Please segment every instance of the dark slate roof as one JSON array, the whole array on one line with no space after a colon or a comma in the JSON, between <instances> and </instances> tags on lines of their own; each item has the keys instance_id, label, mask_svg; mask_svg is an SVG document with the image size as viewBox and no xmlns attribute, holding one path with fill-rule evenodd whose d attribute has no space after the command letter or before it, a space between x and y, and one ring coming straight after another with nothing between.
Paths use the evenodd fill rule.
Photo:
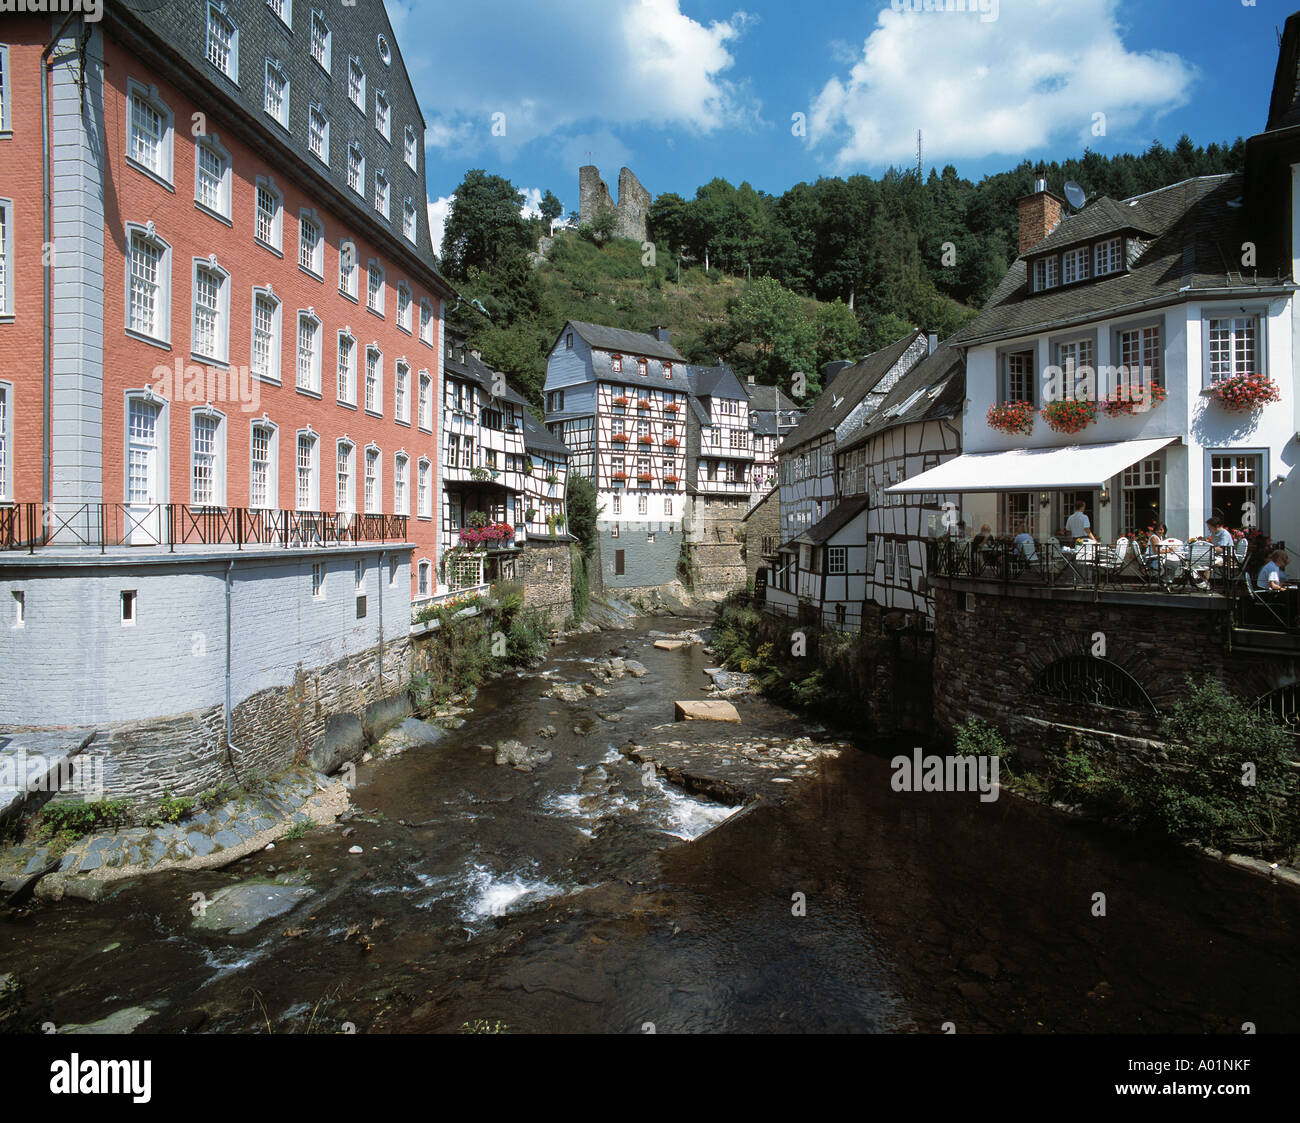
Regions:
<instances>
[{"instance_id":1,"label":"dark slate roof","mask_svg":"<svg viewBox=\"0 0 1300 1123\"><path fill-rule=\"evenodd\" d=\"M811 406L798 425L783 441L782 448L787 451L832 430L842 422L873 388L895 365L922 333L913 332L892 344L865 357L857 363L841 371Z\"/></svg>"},{"instance_id":2,"label":"dark slate roof","mask_svg":"<svg viewBox=\"0 0 1300 1123\"><path fill-rule=\"evenodd\" d=\"M775 412L764 411L760 413L751 412L749 416L749 427L751 431L757 434L766 436L771 435L778 435L779 431Z\"/></svg>"},{"instance_id":3,"label":"dark slate roof","mask_svg":"<svg viewBox=\"0 0 1300 1123\"><path fill-rule=\"evenodd\" d=\"M453 341L449 355L444 355L444 375L474 381L490 392L493 381L493 371L479 359L475 358L468 346L464 346L464 358L460 357L462 346L460 341Z\"/></svg>"},{"instance_id":4,"label":"dark slate roof","mask_svg":"<svg viewBox=\"0 0 1300 1123\"><path fill-rule=\"evenodd\" d=\"M777 385L750 385L746 384L745 388L749 394L751 415L757 411L792 411L798 409L794 402L785 395Z\"/></svg>"},{"instance_id":5,"label":"dark slate roof","mask_svg":"<svg viewBox=\"0 0 1300 1123\"><path fill-rule=\"evenodd\" d=\"M1300 11L1290 15L1286 20L1279 49L1266 127L1270 131L1300 125Z\"/></svg>"},{"instance_id":6,"label":"dark slate roof","mask_svg":"<svg viewBox=\"0 0 1300 1123\"><path fill-rule=\"evenodd\" d=\"M1078 213L1064 218L1049 236L1027 250L1027 256L1035 257L1042 253L1101 238L1131 229L1147 235L1154 233L1153 223L1140 203L1134 206L1118 203L1106 195L1095 200Z\"/></svg>"},{"instance_id":7,"label":"dark slate roof","mask_svg":"<svg viewBox=\"0 0 1300 1123\"><path fill-rule=\"evenodd\" d=\"M525 410L523 426L525 450L556 456L568 457L571 453L564 444L535 419L531 413Z\"/></svg>"},{"instance_id":8,"label":"dark slate roof","mask_svg":"<svg viewBox=\"0 0 1300 1123\"><path fill-rule=\"evenodd\" d=\"M669 344L660 341L650 334L571 320L566 326L571 327L589 344L594 348L619 354L657 358L677 363L686 363L686 359ZM621 380L626 380L627 371L617 376Z\"/></svg>"},{"instance_id":9,"label":"dark slate roof","mask_svg":"<svg viewBox=\"0 0 1300 1123\"><path fill-rule=\"evenodd\" d=\"M693 393L701 397L723 397L736 400L743 400L748 397L745 387L732 368L723 363L713 367L690 367L690 383Z\"/></svg>"},{"instance_id":10,"label":"dark slate roof","mask_svg":"<svg viewBox=\"0 0 1300 1123\"><path fill-rule=\"evenodd\" d=\"M820 546L870 506L870 499L866 496L859 496L841 502L827 515L817 523L791 540L794 543L807 543Z\"/></svg>"},{"instance_id":11,"label":"dark slate roof","mask_svg":"<svg viewBox=\"0 0 1300 1123\"><path fill-rule=\"evenodd\" d=\"M899 380L864 427L840 445L838 451L844 451L858 447L872 436L899 425L953 416L961 413L965 398L965 361L961 351L946 342L919 362ZM937 392L924 394L909 403L909 399L928 387ZM906 404L906 410L890 413Z\"/></svg>"},{"instance_id":12,"label":"dark slate roof","mask_svg":"<svg viewBox=\"0 0 1300 1123\"><path fill-rule=\"evenodd\" d=\"M1283 277L1249 276L1239 273L1242 242L1252 240L1247 209L1239 204L1243 189L1242 176L1234 174L1193 178L1125 201L1140 209L1153 234L1126 272L1034 294L1028 293L1026 257L1018 258L979 315L948 342L963 346L1051 330L1120 313L1127 309L1193 298L1196 291L1225 290L1244 295L1295 288Z\"/></svg>"}]
</instances>

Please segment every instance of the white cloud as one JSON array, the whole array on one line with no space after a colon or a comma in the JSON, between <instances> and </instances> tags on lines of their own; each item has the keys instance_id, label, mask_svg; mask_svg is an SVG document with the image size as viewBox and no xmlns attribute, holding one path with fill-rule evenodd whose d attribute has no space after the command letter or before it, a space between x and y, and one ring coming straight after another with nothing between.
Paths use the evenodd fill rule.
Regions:
<instances>
[{"instance_id":1,"label":"white cloud","mask_svg":"<svg viewBox=\"0 0 1300 1123\"><path fill-rule=\"evenodd\" d=\"M540 208L543 192L538 188L521 188L521 192L525 198L524 204L521 209L521 216L527 219L541 216Z\"/></svg>"},{"instance_id":2,"label":"white cloud","mask_svg":"<svg viewBox=\"0 0 1300 1123\"><path fill-rule=\"evenodd\" d=\"M827 151L837 167L913 162L917 129L923 130L927 164L940 164L956 158L1025 154L1070 137L1095 148L1094 113L1105 113L1107 135L1122 134L1185 103L1197 70L1172 52L1127 48L1118 19L1119 0L1000 0L995 21L967 11L883 11L847 76L831 76L815 100L809 122L809 146Z\"/></svg>"},{"instance_id":3,"label":"white cloud","mask_svg":"<svg viewBox=\"0 0 1300 1123\"><path fill-rule=\"evenodd\" d=\"M409 46L403 57L428 120L427 145L462 158L483 152L509 157L522 145L542 136L562 137L596 118L606 125L643 124L707 133L734 122L754 119L757 109L745 90L723 77L735 62L728 46L752 19L743 12L704 25L681 12L679 0L569 0L561 5L488 0L469 5L439 5L435 20L420 0L389 0L387 7L399 42ZM493 114L504 114L505 136L493 135ZM436 36L437 50L420 49Z\"/></svg>"},{"instance_id":4,"label":"white cloud","mask_svg":"<svg viewBox=\"0 0 1300 1123\"><path fill-rule=\"evenodd\" d=\"M431 240L434 252L441 255L441 249L446 223L450 216L452 205L455 198L454 194L442 197L428 203L428 217Z\"/></svg>"}]
</instances>

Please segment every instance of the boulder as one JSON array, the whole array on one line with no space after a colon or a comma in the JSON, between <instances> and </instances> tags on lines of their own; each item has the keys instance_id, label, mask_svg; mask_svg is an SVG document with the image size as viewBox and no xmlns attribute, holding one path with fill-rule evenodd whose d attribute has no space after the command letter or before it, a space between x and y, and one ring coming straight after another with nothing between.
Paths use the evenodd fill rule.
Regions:
<instances>
[{"instance_id":1,"label":"boulder","mask_svg":"<svg viewBox=\"0 0 1300 1123\"><path fill-rule=\"evenodd\" d=\"M407 718L388 731L374 746L374 751L377 756L382 757L399 754L410 749L435 745L446 736L446 731L435 725L413 718Z\"/></svg>"},{"instance_id":2,"label":"boulder","mask_svg":"<svg viewBox=\"0 0 1300 1123\"><path fill-rule=\"evenodd\" d=\"M362 723L367 739L371 742L376 742L411 713L411 703L409 694L403 692L373 701L365 709L362 716Z\"/></svg>"},{"instance_id":3,"label":"boulder","mask_svg":"<svg viewBox=\"0 0 1300 1123\"><path fill-rule=\"evenodd\" d=\"M705 720L740 724L741 720L739 713L731 702L717 699L689 700L675 702L675 712L674 719L678 721L689 720Z\"/></svg>"},{"instance_id":4,"label":"boulder","mask_svg":"<svg viewBox=\"0 0 1300 1123\"><path fill-rule=\"evenodd\" d=\"M689 646L688 641L677 639L661 639L655 641L653 646L657 649L669 651L675 651L685 647Z\"/></svg>"},{"instance_id":5,"label":"boulder","mask_svg":"<svg viewBox=\"0 0 1300 1123\"><path fill-rule=\"evenodd\" d=\"M571 703L581 702L586 697L586 693L581 685L577 684L555 683L544 696Z\"/></svg>"},{"instance_id":6,"label":"boulder","mask_svg":"<svg viewBox=\"0 0 1300 1123\"><path fill-rule=\"evenodd\" d=\"M353 713L332 714L326 719L325 728L321 736L309 751L308 760L312 768L327 775L331 774L348 762L359 760L366 750L366 740L363 724L360 718Z\"/></svg>"},{"instance_id":7,"label":"boulder","mask_svg":"<svg viewBox=\"0 0 1300 1123\"><path fill-rule=\"evenodd\" d=\"M547 763L553 758L551 751L529 747L514 739L500 742L496 750L495 761L496 765L507 765L520 771L531 772L535 766Z\"/></svg>"},{"instance_id":8,"label":"boulder","mask_svg":"<svg viewBox=\"0 0 1300 1123\"><path fill-rule=\"evenodd\" d=\"M199 911L192 921L193 927L215 931L225 931L234 936L250 932L265 921L290 911L302 900L314 894L314 890L303 886L281 885L259 881L241 883L218 890L211 899L193 906Z\"/></svg>"},{"instance_id":9,"label":"boulder","mask_svg":"<svg viewBox=\"0 0 1300 1123\"><path fill-rule=\"evenodd\" d=\"M625 668L627 672L637 679L643 677L648 673L648 669L643 664L636 660L629 659L625 661Z\"/></svg>"}]
</instances>

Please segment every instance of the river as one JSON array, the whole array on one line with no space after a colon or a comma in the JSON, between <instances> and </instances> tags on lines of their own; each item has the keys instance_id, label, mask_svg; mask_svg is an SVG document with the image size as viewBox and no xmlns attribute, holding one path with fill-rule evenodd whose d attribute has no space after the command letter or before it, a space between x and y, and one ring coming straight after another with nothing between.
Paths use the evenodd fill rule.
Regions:
<instances>
[{"instance_id":1,"label":"river","mask_svg":"<svg viewBox=\"0 0 1300 1123\"><path fill-rule=\"evenodd\" d=\"M1249 1021L1262 1033L1299 1031L1300 894L1180 850L1152 850L1123 835L1008 796L983 804L975 794L897 793L889 785L891 745L865 743L821 764L782 801L730 808L643 776L617 749L631 739L649 745L677 699L706 696L708 658L699 646L673 652L654 649L651 630L680 631L681 619L647 619L631 630L570 638L535 672L504 677L483 687L466 724L437 746L358 769L354 817L216 871L167 873L120 885L98 904L67 900L0 918L0 972L17 971L55 1026L90 1023L127 1008L141 1008L139 1032L450 1032L478 1024L513 1032L942 1032L1109 1033L1136 1032L1237 1033ZM240 936L196 928L190 900L237 881L288 875L316 891L301 906ZM542 696L551 682L590 681L591 661L616 649L645 663L649 675L612 682L607 695L572 705ZM815 725L758 698L738 702L746 734L788 737L817 732ZM482 747L512 737L550 748L554 759L531 774L500 766Z\"/></svg>"}]
</instances>

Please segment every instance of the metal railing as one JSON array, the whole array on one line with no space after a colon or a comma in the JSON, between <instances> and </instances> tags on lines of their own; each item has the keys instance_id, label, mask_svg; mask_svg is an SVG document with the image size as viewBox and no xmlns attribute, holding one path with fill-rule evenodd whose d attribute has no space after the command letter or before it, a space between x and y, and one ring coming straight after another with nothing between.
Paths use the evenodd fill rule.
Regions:
<instances>
[{"instance_id":1,"label":"metal railing","mask_svg":"<svg viewBox=\"0 0 1300 1123\"><path fill-rule=\"evenodd\" d=\"M164 547L173 553L177 546L266 546L288 548L315 548L338 545L406 541L408 516L222 507L193 507L182 504L130 505L118 503L88 503L66 507L53 504L43 508L40 503L21 503L0 508L0 551L34 551L51 547L97 547L102 554L109 547Z\"/></svg>"},{"instance_id":2,"label":"metal railing","mask_svg":"<svg viewBox=\"0 0 1300 1123\"><path fill-rule=\"evenodd\" d=\"M1243 559L1230 550L1199 542L1161 552L1158 556L1148 555L1128 544L1121 546L1093 542L1080 547L1066 547L1043 541L1018 546L1000 541L977 545L971 541L941 540L928 541L927 573L935 578L968 578L1012 584L1041 585L1062 588L1157 592L1202 591L1234 598L1245 592Z\"/></svg>"}]
</instances>

